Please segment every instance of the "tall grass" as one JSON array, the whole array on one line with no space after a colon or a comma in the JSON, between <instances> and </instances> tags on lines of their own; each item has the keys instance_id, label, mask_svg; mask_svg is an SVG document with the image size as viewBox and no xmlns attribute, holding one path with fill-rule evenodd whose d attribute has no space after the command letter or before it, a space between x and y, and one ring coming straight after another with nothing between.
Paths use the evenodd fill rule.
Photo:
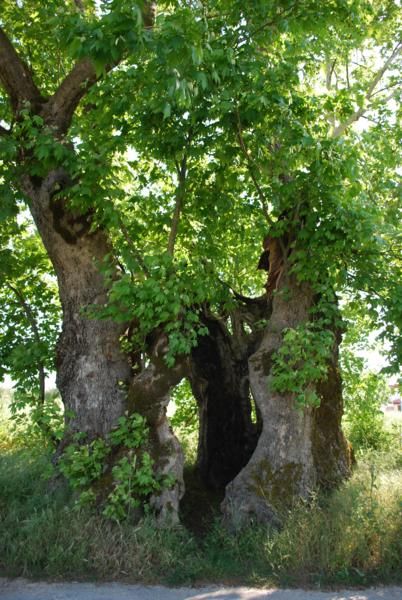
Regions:
<instances>
[{"instance_id":1,"label":"tall grass","mask_svg":"<svg viewBox=\"0 0 402 600\"><path fill-rule=\"evenodd\" d=\"M287 524L280 532L261 527L251 527L236 535L228 533L216 518L204 537L196 538L183 528L160 530L149 519L138 525L128 523L118 525L82 511L76 511L66 490L48 492L48 483L42 476L49 466L49 456L33 448L6 452L0 458L0 570L3 575L15 576L114 579L175 584L201 582L239 582L246 584L312 585L385 583L401 581L402 531L401 515L402 475L394 459L372 454L360 465L352 479L331 496L313 498L309 505L301 503L289 512Z\"/></svg>"},{"instance_id":2,"label":"tall grass","mask_svg":"<svg viewBox=\"0 0 402 600\"><path fill-rule=\"evenodd\" d=\"M289 511L285 527L280 532L264 527L250 527L238 534L231 534L222 526L217 513L196 537L183 527L167 530L158 529L149 518L139 524L125 523L118 525L99 516L75 509L69 491L62 486L50 488L47 476L51 465L50 452L34 440L27 446L21 435L13 438L5 428L0 428L0 574L11 576L96 579L120 579L150 583L184 584L214 582L294 586L363 585L378 583L402 583L402 457L397 444L390 453L367 452L362 456L352 478L333 494L327 496L317 495L308 503L299 503ZM194 508L201 519L202 507L200 503Z\"/></svg>"}]
</instances>

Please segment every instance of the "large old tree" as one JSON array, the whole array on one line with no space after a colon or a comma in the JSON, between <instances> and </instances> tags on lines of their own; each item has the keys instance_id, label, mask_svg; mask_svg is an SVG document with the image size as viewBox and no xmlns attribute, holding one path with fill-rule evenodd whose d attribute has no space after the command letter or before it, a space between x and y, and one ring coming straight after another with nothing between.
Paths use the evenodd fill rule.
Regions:
<instances>
[{"instance_id":1,"label":"large old tree","mask_svg":"<svg viewBox=\"0 0 402 600\"><path fill-rule=\"evenodd\" d=\"M108 436L125 411L141 413L148 423L155 472L174 477L150 501L160 516L176 519L183 490L183 454L165 416L171 389L187 377L198 405L200 428L197 464L206 486L226 490L222 511L234 526L250 519L280 521L282 510L297 497L308 497L313 489L333 487L350 474L350 450L341 430L342 390L337 353L345 325L341 308L348 302L356 302L389 341L392 356L397 356L401 300L394 273L398 258L396 234L398 203L395 170L398 163L397 68L402 46L398 39L398 2L296 2L160 2L145 1L55 2L3 2L0 17L0 169L2 192L1 264L5 293L2 357L4 370L20 367L9 330L14 320L25 319L35 353L31 371L24 365L34 395L44 398L44 370L50 367L54 327L45 327L48 312L42 298L47 283L31 260L26 267L44 286L38 294L23 281L27 233L15 216L28 206L57 278L63 325L56 351L57 384L66 410L66 426L59 453L68 446L75 432L85 432L87 441ZM368 126L354 129L364 118Z\"/></svg>"}]
</instances>

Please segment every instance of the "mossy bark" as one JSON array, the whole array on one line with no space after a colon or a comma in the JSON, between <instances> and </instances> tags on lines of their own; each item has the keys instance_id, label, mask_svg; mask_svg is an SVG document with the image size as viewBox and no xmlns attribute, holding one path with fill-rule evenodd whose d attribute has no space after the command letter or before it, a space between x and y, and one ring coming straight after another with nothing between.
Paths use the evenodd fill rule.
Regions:
<instances>
[{"instance_id":1,"label":"mossy bark","mask_svg":"<svg viewBox=\"0 0 402 600\"><path fill-rule=\"evenodd\" d=\"M225 499L222 506L225 518L233 527L239 527L250 521L280 524L284 513L297 498L307 498L317 486L332 487L350 474L350 458L347 444L340 427L342 412L342 399L340 379L337 362L337 349L333 354L326 381L318 385L317 390L322 399L320 408L306 407L301 409L296 407L293 395L278 393L272 388L272 356L281 346L285 328L294 328L308 320L315 300L311 287L306 283L300 283L292 276L282 276L273 299L272 315L258 349L249 359L250 382L253 395L262 417L263 427L256 449L248 463L226 489Z\"/></svg>"},{"instance_id":2,"label":"mossy bark","mask_svg":"<svg viewBox=\"0 0 402 600\"><path fill-rule=\"evenodd\" d=\"M346 439L342 431L341 425L343 410L342 381L338 361L338 342L335 347L329 363L327 377L317 385L317 391L321 400L319 408L314 409L314 414L312 438L312 448L317 479L317 483L321 489L331 489L350 476L351 468L355 462L352 446Z\"/></svg>"}]
</instances>

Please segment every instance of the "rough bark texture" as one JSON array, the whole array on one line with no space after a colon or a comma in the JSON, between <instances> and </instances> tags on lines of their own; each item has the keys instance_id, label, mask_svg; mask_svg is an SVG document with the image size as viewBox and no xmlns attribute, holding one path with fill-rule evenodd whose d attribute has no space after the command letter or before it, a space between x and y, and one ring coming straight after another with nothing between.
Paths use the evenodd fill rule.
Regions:
<instances>
[{"instance_id":1,"label":"rough bark texture","mask_svg":"<svg viewBox=\"0 0 402 600\"><path fill-rule=\"evenodd\" d=\"M208 487L216 489L222 488L235 477L251 456L258 438L257 427L252 421L248 373L248 357L252 351L253 341L236 347L225 326L217 319L211 317L203 320L210 333L200 338L197 347L192 351L190 383L199 408L198 470L203 481Z\"/></svg>"},{"instance_id":2,"label":"rough bark texture","mask_svg":"<svg viewBox=\"0 0 402 600\"><path fill-rule=\"evenodd\" d=\"M317 478L317 484L323 489L331 489L350 476L351 467L355 461L352 448L342 432L341 424L343 409L342 382L338 362L338 343L335 348L329 365L327 378L318 384L317 391L321 399L320 407L314 410L314 417L312 437L312 448Z\"/></svg>"},{"instance_id":3,"label":"rough bark texture","mask_svg":"<svg viewBox=\"0 0 402 600\"><path fill-rule=\"evenodd\" d=\"M128 397L129 411L138 413L145 417L150 431L150 453L154 461L154 468L157 475L162 477L172 476L175 483L152 497L150 503L160 523L167 524L177 523L179 519L179 504L184 492L183 470L184 462L184 456L180 445L171 428L166 414L166 410L170 400L170 391L188 372L188 359L177 359L174 368L168 368L165 363L164 358L167 351L167 338L161 333L153 343L148 366L132 381Z\"/></svg>"},{"instance_id":4,"label":"rough bark texture","mask_svg":"<svg viewBox=\"0 0 402 600\"><path fill-rule=\"evenodd\" d=\"M121 352L119 338L123 332L122 325L108 321L86 318L82 310L91 305L103 305L107 300L104 280L97 266L111 250L103 231L90 232L90 216L74 214L66 209L64 198L53 198L55 187L63 188L68 185L68 179L63 170L53 172L36 187L29 177L23 180L23 187L30 200L30 208L44 244L57 274L60 296L63 312L63 326L57 349L57 382L66 410L69 432L84 431L91 437L107 434L124 411L127 385L129 380L130 370L126 356Z\"/></svg>"},{"instance_id":5,"label":"rough bark texture","mask_svg":"<svg viewBox=\"0 0 402 600\"><path fill-rule=\"evenodd\" d=\"M60 297L63 311L63 327L57 350L57 382L66 410L69 432L81 430L91 437L108 433L124 410L125 392L122 386L128 383L129 365L120 350L119 338L123 327L114 323L85 318L81 310L93 304L105 304L107 292L96 262L101 262L111 250L106 236L101 230L91 233L91 215L73 214L68 208L65 199L55 197L56 191L67 190L71 183L63 169L55 169L42 179L28 176L32 159L31 152L21 147L20 156L20 171L27 173L22 178L22 189L29 199L29 205L40 235L52 262L58 279ZM29 107L31 114L42 115L45 126L51 128L55 137L60 138L68 129L74 112L81 99L97 79L92 62L86 58L79 60L52 96L48 99L42 95L31 70L16 50L4 31L0 27L0 83L8 95L14 119L19 121L21 109Z\"/></svg>"},{"instance_id":6,"label":"rough bark texture","mask_svg":"<svg viewBox=\"0 0 402 600\"><path fill-rule=\"evenodd\" d=\"M251 521L268 522L279 526L282 511L290 506L295 498L306 498L317 485L333 486L349 474L350 464L347 444L340 429L340 421L342 413L342 400L339 374L337 370L337 353L334 354L327 380L318 387L323 397L320 409L306 408L297 411L292 394L280 394L272 389L271 377L272 355L281 346L284 328L293 328L308 320L314 297L308 284L298 284L291 276L285 280L288 292L284 293L285 282L283 278L274 297L272 315L259 348L249 359L250 382L254 398L262 416L263 427L256 449L247 465L227 487L225 499L222 506L225 517L232 526L237 527Z\"/></svg>"},{"instance_id":7,"label":"rough bark texture","mask_svg":"<svg viewBox=\"0 0 402 600\"><path fill-rule=\"evenodd\" d=\"M17 114L28 102L33 109L38 109L44 100L35 84L32 74L28 66L18 55L10 41L0 26L0 83L8 95L13 113Z\"/></svg>"}]
</instances>

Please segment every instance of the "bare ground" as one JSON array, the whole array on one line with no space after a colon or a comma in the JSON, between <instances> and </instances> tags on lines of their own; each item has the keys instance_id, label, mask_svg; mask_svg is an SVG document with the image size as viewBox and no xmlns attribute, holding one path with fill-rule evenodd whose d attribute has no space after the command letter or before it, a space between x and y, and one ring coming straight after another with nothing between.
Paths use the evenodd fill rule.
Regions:
<instances>
[{"instance_id":1,"label":"bare ground","mask_svg":"<svg viewBox=\"0 0 402 600\"><path fill-rule=\"evenodd\" d=\"M104 584L84 583L55 583L33 582L22 579L9 580L4 578L0 578L0 600L7 600L206 600L210 599L225 600L372 600L402 600L402 587L382 587L357 590L346 590L325 592L317 591L274 589L263 589L239 587L221 587L214 586L202 588L168 588L157 586L126 585L117 583Z\"/></svg>"}]
</instances>

